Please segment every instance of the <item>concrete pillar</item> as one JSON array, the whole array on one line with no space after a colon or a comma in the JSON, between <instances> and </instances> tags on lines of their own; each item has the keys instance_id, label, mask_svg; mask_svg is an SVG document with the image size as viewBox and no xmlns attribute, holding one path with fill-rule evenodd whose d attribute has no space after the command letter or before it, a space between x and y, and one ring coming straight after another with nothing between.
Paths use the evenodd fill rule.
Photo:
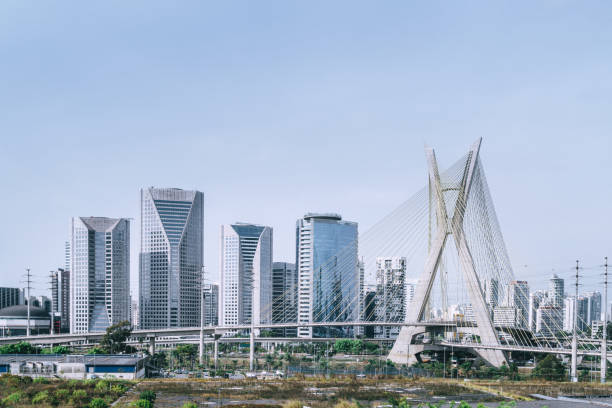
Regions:
<instances>
[{"instance_id":1,"label":"concrete pillar","mask_svg":"<svg viewBox=\"0 0 612 408\"><path fill-rule=\"evenodd\" d=\"M152 357L155 353L155 338L156 337L152 336L150 337L149 338L149 353Z\"/></svg>"},{"instance_id":2,"label":"concrete pillar","mask_svg":"<svg viewBox=\"0 0 612 408\"><path fill-rule=\"evenodd\" d=\"M219 346L218 348L219 341L219 337L215 336L214 345L214 360L215 370L219 369L218 368L218 364Z\"/></svg>"},{"instance_id":3,"label":"concrete pillar","mask_svg":"<svg viewBox=\"0 0 612 408\"><path fill-rule=\"evenodd\" d=\"M203 327L200 331L199 348L199 364L203 366L205 362L204 359L205 354L204 345L204 332Z\"/></svg>"},{"instance_id":4,"label":"concrete pillar","mask_svg":"<svg viewBox=\"0 0 612 408\"><path fill-rule=\"evenodd\" d=\"M249 364L251 373L253 370L254 372L254 353L255 349L254 332L253 328L251 328L250 335L250 351L249 356L250 364Z\"/></svg>"}]
</instances>

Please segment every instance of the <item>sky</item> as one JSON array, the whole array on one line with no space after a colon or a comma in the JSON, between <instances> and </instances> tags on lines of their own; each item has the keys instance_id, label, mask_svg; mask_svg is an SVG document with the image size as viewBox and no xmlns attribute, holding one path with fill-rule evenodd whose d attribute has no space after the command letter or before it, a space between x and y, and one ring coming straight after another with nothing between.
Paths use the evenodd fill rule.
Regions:
<instances>
[{"instance_id":1,"label":"sky","mask_svg":"<svg viewBox=\"0 0 612 408\"><path fill-rule=\"evenodd\" d=\"M423 186L428 178L423 146L434 146L442 168L461 157L478 136L483 138L481 157L516 277L528 280L533 289L544 288L552 271L568 279L577 258L584 264L584 290L600 287L603 257L612 255L612 180L612 3L605 1L427 1L308 1L234 1L222 2L110 1L100 2L7 0L0 3L0 207L3 216L0 237L0 286L24 286L22 276L28 266L34 275L36 295L48 292L48 272L64 264L64 243L68 238L71 216L132 217L131 258L132 289L137 290L140 208L139 188L150 186L197 189L205 193L205 265L212 281L218 277L219 225L243 220L274 227L274 260L295 261L295 221L309 211L336 212L365 230Z\"/></svg>"}]
</instances>

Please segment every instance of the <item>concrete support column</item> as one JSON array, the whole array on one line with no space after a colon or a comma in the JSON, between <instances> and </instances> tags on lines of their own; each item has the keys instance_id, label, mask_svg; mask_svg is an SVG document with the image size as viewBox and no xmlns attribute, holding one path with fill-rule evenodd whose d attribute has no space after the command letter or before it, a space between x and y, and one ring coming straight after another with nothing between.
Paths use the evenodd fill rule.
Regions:
<instances>
[{"instance_id":1,"label":"concrete support column","mask_svg":"<svg viewBox=\"0 0 612 408\"><path fill-rule=\"evenodd\" d=\"M203 366L205 362L204 359L205 355L204 342L204 332L203 327L200 331L199 348L199 364Z\"/></svg>"},{"instance_id":2,"label":"concrete support column","mask_svg":"<svg viewBox=\"0 0 612 408\"><path fill-rule=\"evenodd\" d=\"M214 360L215 370L219 369L218 368L218 364L219 346L218 348L219 342L219 337L215 336L214 345Z\"/></svg>"},{"instance_id":3,"label":"concrete support column","mask_svg":"<svg viewBox=\"0 0 612 408\"><path fill-rule=\"evenodd\" d=\"M152 357L155 353L155 338L156 337L152 336L150 337L149 338L149 353Z\"/></svg>"},{"instance_id":4,"label":"concrete support column","mask_svg":"<svg viewBox=\"0 0 612 408\"><path fill-rule=\"evenodd\" d=\"M251 373L253 370L254 372L254 356L255 346L254 335L254 331L255 330L251 329L250 334L250 349L249 358L250 364L249 364Z\"/></svg>"}]
</instances>

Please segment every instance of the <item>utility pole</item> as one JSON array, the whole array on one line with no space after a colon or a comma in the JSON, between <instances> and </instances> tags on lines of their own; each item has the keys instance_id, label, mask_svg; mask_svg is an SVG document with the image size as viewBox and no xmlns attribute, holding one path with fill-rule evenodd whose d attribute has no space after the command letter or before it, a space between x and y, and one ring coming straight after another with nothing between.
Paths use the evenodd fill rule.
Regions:
<instances>
[{"instance_id":1,"label":"utility pole","mask_svg":"<svg viewBox=\"0 0 612 408\"><path fill-rule=\"evenodd\" d=\"M576 262L575 289L574 308L573 325L572 348L571 361L571 382L578 382L577 373L577 316L578 312L577 308L578 302L577 297L578 299L579 273L579 262L578 259Z\"/></svg>"},{"instance_id":2,"label":"utility pole","mask_svg":"<svg viewBox=\"0 0 612 408\"><path fill-rule=\"evenodd\" d=\"M601 362L600 383L606 383L607 365L607 324L608 316L607 311L608 303L607 299L608 291L608 257L605 257L604 270L604 287L603 302L604 308L603 331L602 335L601 356Z\"/></svg>"},{"instance_id":3,"label":"utility pole","mask_svg":"<svg viewBox=\"0 0 612 408\"><path fill-rule=\"evenodd\" d=\"M205 269L203 266L201 272L200 292L199 290L201 306L200 311L201 315L200 324L201 322L199 345L199 362L202 367L205 363L204 358L205 358L204 345L204 321L205 323L204 315L205 311L204 298L204 287L205 273Z\"/></svg>"},{"instance_id":4,"label":"utility pole","mask_svg":"<svg viewBox=\"0 0 612 408\"><path fill-rule=\"evenodd\" d=\"M30 318L31 299L30 298L31 284L32 282L31 277L30 268L26 268L26 272L25 276L26 280L25 282L27 285L27 325L26 334L29 338L30 334L31 336Z\"/></svg>"},{"instance_id":5,"label":"utility pole","mask_svg":"<svg viewBox=\"0 0 612 408\"><path fill-rule=\"evenodd\" d=\"M51 311L51 322L50 333L55 336L55 314L57 310L56 304L59 307L59 295L56 291L54 287L54 271L50 271L49 275L50 281L49 281L51 293L51 300L52 304ZM57 296L57 303L56 300L56 294ZM56 289L59 290L59 288Z\"/></svg>"}]
</instances>

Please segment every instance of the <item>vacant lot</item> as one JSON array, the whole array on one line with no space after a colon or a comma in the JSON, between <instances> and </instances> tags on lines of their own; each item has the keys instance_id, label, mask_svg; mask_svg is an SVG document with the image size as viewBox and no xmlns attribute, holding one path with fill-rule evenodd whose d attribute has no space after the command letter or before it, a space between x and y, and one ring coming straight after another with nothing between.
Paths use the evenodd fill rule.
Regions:
<instances>
[{"instance_id":1,"label":"vacant lot","mask_svg":"<svg viewBox=\"0 0 612 408\"><path fill-rule=\"evenodd\" d=\"M108 405L124 394L133 384L124 381L94 380L70 380L39 378L35 379L5 374L0 377L0 402L2 407L28 407L32 406L43 407L53 407L57 406L68 407L85 407L95 398L101 398Z\"/></svg>"}]
</instances>

